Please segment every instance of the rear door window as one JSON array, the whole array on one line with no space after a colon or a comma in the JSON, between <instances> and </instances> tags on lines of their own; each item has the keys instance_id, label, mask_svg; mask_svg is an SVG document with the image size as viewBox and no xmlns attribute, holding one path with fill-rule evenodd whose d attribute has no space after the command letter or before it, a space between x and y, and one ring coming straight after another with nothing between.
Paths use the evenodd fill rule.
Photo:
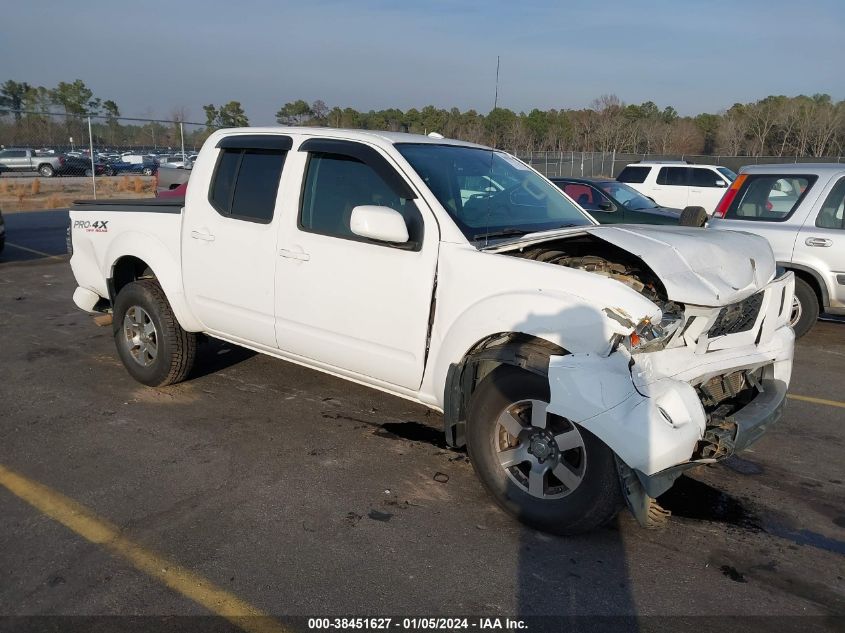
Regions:
<instances>
[{"instance_id":1,"label":"rear door window","mask_svg":"<svg viewBox=\"0 0 845 633\"><path fill-rule=\"evenodd\" d=\"M813 175L761 175L748 175L727 211L725 218L755 221L779 222L788 219L799 205L818 178Z\"/></svg>"},{"instance_id":2,"label":"rear door window","mask_svg":"<svg viewBox=\"0 0 845 633\"><path fill-rule=\"evenodd\" d=\"M238 219L266 224L272 221L279 182L286 154L283 150L233 148L221 150L209 195L209 200L216 210L222 215Z\"/></svg>"},{"instance_id":3,"label":"rear door window","mask_svg":"<svg viewBox=\"0 0 845 633\"><path fill-rule=\"evenodd\" d=\"M564 192L571 198L577 202L582 208L589 208L594 206L595 202L593 190L587 185L579 183L567 183L562 186Z\"/></svg>"},{"instance_id":4,"label":"rear door window","mask_svg":"<svg viewBox=\"0 0 845 633\"><path fill-rule=\"evenodd\" d=\"M651 169L649 166L627 166L622 171L617 178L618 181L628 183L644 183Z\"/></svg>"},{"instance_id":5,"label":"rear door window","mask_svg":"<svg viewBox=\"0 0 845 633\"><path fill-rule=\"evenodd\" d=\"M816 219L815 225L819 228L824 228L838 230L845 230L845 178L841 178L833 188L824 203Z\"/></svg>"},{"instance_id":6,"label":"rear door window","mask_svg":"<svg viewBox=\"0 0 845 633\"><path fill-rule=\"evenodd\" d=\"M657 182L658 185L680 186L688 186L689 182L689 175L690 169L685 167L662 167L658 173Z\"/></svg>"}]
</instances>

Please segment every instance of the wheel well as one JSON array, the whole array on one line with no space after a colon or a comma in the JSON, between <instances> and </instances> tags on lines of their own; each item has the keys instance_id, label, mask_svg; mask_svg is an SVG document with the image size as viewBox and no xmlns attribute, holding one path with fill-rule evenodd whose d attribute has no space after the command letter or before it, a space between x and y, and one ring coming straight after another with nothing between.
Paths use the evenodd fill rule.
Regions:
<instances>
[{"instance_id":1,"label":"wheel well","mask_svg":"<svg viewBox=\"0 0 845 633\"><path fill-rule=\"evenodd\" d=\"M480 382L491 372L503 364L519 367L527 371L546 377L548 373L549 356L554 355L563 355L569 353L561 347L545 339L519 332L503 332L488 336L474 344L467 352L460 362L451 364L447 373L444 398L444 428L447 443L454 447L462 447L465 443L466 414L470 397Z\"/></svg>"},{"instance_id":2,"label":"wheel well","mask_svg":"<svg viewBox=\"0 0 845 633\"><path fill-rule=\"evenodd\" d=\"M132 256L124 256L117 260L113 266L109 289L112 303L119 292L127 284L137 280L146 278L155 279L156 277L151 268L142 259Z\"/></svg>"},{"instance_id":3,"label":"wheel well","mask_svg":"<svg viewBox=\"0 0 845 633\"><path fill-rule=\"evenodd\" d=\"M821 310L824 310L825 304L825 292L816 276L812 273L806 270L787 266L785 266L786 269L792 271L796 277L801 279L809 285L816 295Z\"/></svg>"}]
</instances>

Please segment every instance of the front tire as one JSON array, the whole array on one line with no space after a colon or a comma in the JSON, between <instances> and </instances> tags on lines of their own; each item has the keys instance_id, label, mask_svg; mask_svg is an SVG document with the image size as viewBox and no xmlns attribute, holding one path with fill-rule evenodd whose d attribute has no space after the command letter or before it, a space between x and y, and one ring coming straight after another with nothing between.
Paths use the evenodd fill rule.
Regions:
<instances>
[{"instance_id":1,"label":"front tire","mask_svg":"<svg viewBox=\"0 0 845 633\"><path fill-rule=\"evenodd\" d=\"M484 378L471 397L468 414L467 447L471 462L482 482L501 507L529 526L560 535L571 535L590 531L610 521L624 505L613 451L588 431L546 410L549 400L549 385L544 377L504 364Z\"/></svg>"},{"instance_id":2,"label":"front tire","mask_svg":"<svg viewBox=\"0 0 845 633\"><path fill-rule=\"evenodd\" d=\"M147 167L142 170L142 175L146 176L150 176L154 173L153 172L152 168Z\"/></svg>"},{"instance_id":3,"label":"front tire","mask_svg":"<svg viewBox=\"0 0 845 633\"><path fill-rule=\"evenodd\" d=\"M802 337L811 329L818 319L820 310L818 298L815 292L807 282L800 278L795 277L795 296L790 317L790 324L793 328L796 338Z\"/></svg>"},{"instance_id":4,"label":"front tire","mask_svg":"<svg viewBox=\"0 0 845 633\"><path fill-rule=\"evenodd\" d=\"M48 164L43 164L38 168L38 172L42 177L49 178L54 176L55 172L52 166Z\"/></svg>"},{"instance_id":5,"label":"front tire","mask_svg":"<svg viewBox=\"0 0 845 633\"><path fill-rule=\"evenodd\" d=\"M114 337L119 356L130 375L143 384L154 387L160 387L180 382L186 378L192 367L195 359L197 340L196 334L183 330L176 319L163 291L156 281L151 279L143 279L128 284L118 292L113 313L113 325Z\"/></svg>"}]
</instances>

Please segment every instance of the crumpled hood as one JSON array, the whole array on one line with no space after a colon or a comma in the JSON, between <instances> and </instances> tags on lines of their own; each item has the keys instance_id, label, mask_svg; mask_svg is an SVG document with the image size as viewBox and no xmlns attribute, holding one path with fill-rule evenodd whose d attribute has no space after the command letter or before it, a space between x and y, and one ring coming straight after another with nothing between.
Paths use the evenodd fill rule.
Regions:
<instances>
[{"instance_id":1,"label":"crumpled hood","mask_svg":"<svg viewBox=\"0 0 845 633\"><path fill-rule=\"evenodd\" d=\"M585 232L634 254L645 262L662 281L671 300L683 303L707 306L722 306L742 300L761 289L773 279L776 269L776 263L769 243L762 237L746 233L671 226L626 225L622 226L597 226L585 228Z\"/></svg>"}]
</instances>

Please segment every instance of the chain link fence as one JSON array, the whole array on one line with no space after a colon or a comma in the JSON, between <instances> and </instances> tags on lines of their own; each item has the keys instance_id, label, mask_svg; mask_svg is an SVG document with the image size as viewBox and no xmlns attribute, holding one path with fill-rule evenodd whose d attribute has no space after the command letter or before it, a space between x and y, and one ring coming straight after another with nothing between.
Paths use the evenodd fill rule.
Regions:
<instances>
[{"instance_id":1,"label":"chain link fence","mask_svg":"<svg viewBox=\"0 0 845 633\"><path fill-rule=\"evenodd\" d=\"M0 112L0 209L7 211L66 207L76 199L95 198L141 198L155 196L159 170L189 168L204 141L213 131L215 127L199 123L169 120L120 117L104 115L75 115L30 111ZM672 154L640 154L609 152L544 151L525 152L517 151L512 153L548 177L616 177L627 164L645 160L682 160L694 163L721 165L738 172L742 166L757 163L842 162L843 156L820 157L774 156L719 156Z\"/></svg>"},{"instance_id":2,"label":"chain link fence","mask_svg":"<svg viewBox=\"0 0 845 633\"><path fill-rule=\"evenodd\" d=\"M691 163L724 166L737 173L743 166L756 164L801 163L834 163L843 162L844 156L811 157L803 156L738 156L671 154L642 154L606 152L546 151L522 152L510 152L548 177L558 177L599 178L603 177L616 178L626 165L640 161L667 161L671 160L686 161Z\"/></svg>"},{"instance_id":3,"label":"chain link fence","mask_svg":"<svg viewBox=\"0 0 845 633\"><path fill-rule=\"evenodd\" d=\"M158 170L189 168L201 146L214 128L204 124L169 120L133 118L102 115L73 115L48 112L15 111L0 113L0 208L6 211L67 207L76 199L143 198L155 196Z\"/></svg>"}]
</instances>

